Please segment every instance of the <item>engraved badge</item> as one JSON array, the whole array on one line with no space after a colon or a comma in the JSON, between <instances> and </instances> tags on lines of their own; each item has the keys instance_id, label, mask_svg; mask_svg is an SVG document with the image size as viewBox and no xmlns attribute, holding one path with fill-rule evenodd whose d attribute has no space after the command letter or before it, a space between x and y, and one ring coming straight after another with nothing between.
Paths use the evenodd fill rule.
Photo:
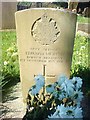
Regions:
<instances>
[{"instance_id":1,"label":"engraved badge","mask_svg":"<svg viewBox=\"0 0 90 120\"><path fill-rule=\"evenodd\" d=\"M31 34L35 41L43 45L48 45L52 43L55 43L56 42L58 37L60 34L60 30L58 29L56 21L52 18L49 18L45 13L44 15L36 20L33 24L31 30Z\"/></svg>"}]
</instances>

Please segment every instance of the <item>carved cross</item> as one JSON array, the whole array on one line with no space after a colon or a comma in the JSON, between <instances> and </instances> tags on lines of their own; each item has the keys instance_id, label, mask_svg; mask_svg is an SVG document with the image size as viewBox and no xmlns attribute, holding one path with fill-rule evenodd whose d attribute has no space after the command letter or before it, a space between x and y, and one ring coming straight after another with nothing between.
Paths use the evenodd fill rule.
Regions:
<instances>
[{"instance_id":1,"label":"carved cross","mask_svg":"<svg viewBox=\"0 0 90 120\"><path fill-rule=\"evenodd\" d=\"M57 75L46 75L46 65L43 65L43 69L42 74L46 79L46 77L53 78ZM35 74L34 77L36 76Z\"/></svg>"}]
</instances>

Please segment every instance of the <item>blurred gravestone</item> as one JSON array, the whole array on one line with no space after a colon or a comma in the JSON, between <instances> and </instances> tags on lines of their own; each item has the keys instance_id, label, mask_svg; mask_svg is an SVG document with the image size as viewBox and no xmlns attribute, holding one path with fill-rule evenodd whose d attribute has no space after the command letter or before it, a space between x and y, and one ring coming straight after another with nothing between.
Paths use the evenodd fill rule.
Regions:
<instances>
[{"instance_id":1,"label":"blurred gravestone","mask_svg":"<svg viewBox=\"0 0 90 120\"><path fill-rule=\"evenodd\" d=\"M0 28L3 29L15 29L15 16L14 18L15 13L17 10L17 3L15 2L0 2L0 8L1 6L0 10L1 8L0 15L1 19L0 24Z\"/></svg>"},{"instance_id":2,"label":"blurred gravestone","mask_svg":"<svg viewBox=\"0 0 90 120\"><path fill-rule=\"evenodd\" d=\"M44 74L43 71L46 73L46 84L48 84L56 81L57 77L61 74L66 74L69 78L70 73L71 61L73 50L74 38L75 34L76 20L76 14L66 11L57 9L49 8L36 8L31 9L22 11L16 12L16 27L18 43L19 54L20 68L20 74L21 78L23 95L25 101L27 94L28 90L34 83L34 76L40 74Z\"/></svg>"},{"instance_id":3,"label":"blurred gravestone","mask_svg":"<svg viewBox=\"0 0 90 120\"><path fill-rule=\"evenodd\" d=\"M90 19L90 7L87 7L85 8L83 13L84 17L89 17Z\"/></svg>"},{"instance_id":4,"label":"blurred gravestone","mask_svg":"<svg viewBox=\"0 0 90 120\"><path fill-rule=\"evenodd\" d=\"M0 30L2 27L2 3L0 1Z\"/></svg>"}]
</instances>

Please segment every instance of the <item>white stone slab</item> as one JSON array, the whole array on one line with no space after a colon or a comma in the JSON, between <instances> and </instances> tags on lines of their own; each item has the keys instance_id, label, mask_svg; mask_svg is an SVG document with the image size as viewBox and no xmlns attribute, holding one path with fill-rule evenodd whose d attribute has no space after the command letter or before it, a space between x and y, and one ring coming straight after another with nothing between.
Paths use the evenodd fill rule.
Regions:
<instances>
[{"instance_id":1,"label":"white stone slab","mask_svg":"<svg viewBox=\"0 0 90 120\"><path fill-rule=\"evenodd\" d=\"M24 100L26 99L28 89L34 84L34 76L40 74L44 74L43 71L44 68L45 70L46 80L46 84L48 84L56 81L58 75L63 74L67 75L69 78L70 73L71 61L72 57L74 40L76 24L76 14L67 11L51 8L35 8L33 9L25 10L17 12L16 13L15 18L16 16L16 27L18 43L19 54L20 68L20 73L22 85L22 89Z\"/></svg>"}]
</instances>

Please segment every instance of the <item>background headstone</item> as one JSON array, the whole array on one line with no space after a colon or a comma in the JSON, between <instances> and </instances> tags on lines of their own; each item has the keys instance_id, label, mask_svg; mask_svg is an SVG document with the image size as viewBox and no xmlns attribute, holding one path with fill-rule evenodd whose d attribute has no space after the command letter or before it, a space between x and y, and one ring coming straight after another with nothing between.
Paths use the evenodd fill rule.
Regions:
<instances>
[{"instance_id":1,"label":"background headstone","mask_svg":"<svg viewBox=\"0 0 90 120\"><path fill-rule=\"evenodd\" d=\"M24 100L26 99L28 90L34 83L34 76L40 74L44 74L43 72L44 70L46 79L46 84L48 84L56 81L58 75L63 74L64 74L69 77L70 73L71 61L72 57L74 40L76 24L76 14L66 11L57 9L49 8L32 8L34 9L25 10L17 12L16 13L15 18L16 16L16 27L18 43L18 47L20 66L20 73L22 85L22 88Z\"/></svg>"},{"instance_id":2,"label":"background headstone","mask_svg":"<svg viewBox=\"0 0 90 120\"><path fill-rule=\"evenodd\" d=\"M0 30L2 27L2 3L0 1Z\"/></svg>"},{"instance_id":3,"label":"background headstone","mask_svg":"<svg viewBox=\"0 0 90 120\"><path fill-rule=\"evenodd\" d=\"M17 2L0 2L0 10L1 8L0 15L1 19L0 24L0 28L3 29L15 29L15 13L17 10Z\"/></svg>"}]
</instances>

